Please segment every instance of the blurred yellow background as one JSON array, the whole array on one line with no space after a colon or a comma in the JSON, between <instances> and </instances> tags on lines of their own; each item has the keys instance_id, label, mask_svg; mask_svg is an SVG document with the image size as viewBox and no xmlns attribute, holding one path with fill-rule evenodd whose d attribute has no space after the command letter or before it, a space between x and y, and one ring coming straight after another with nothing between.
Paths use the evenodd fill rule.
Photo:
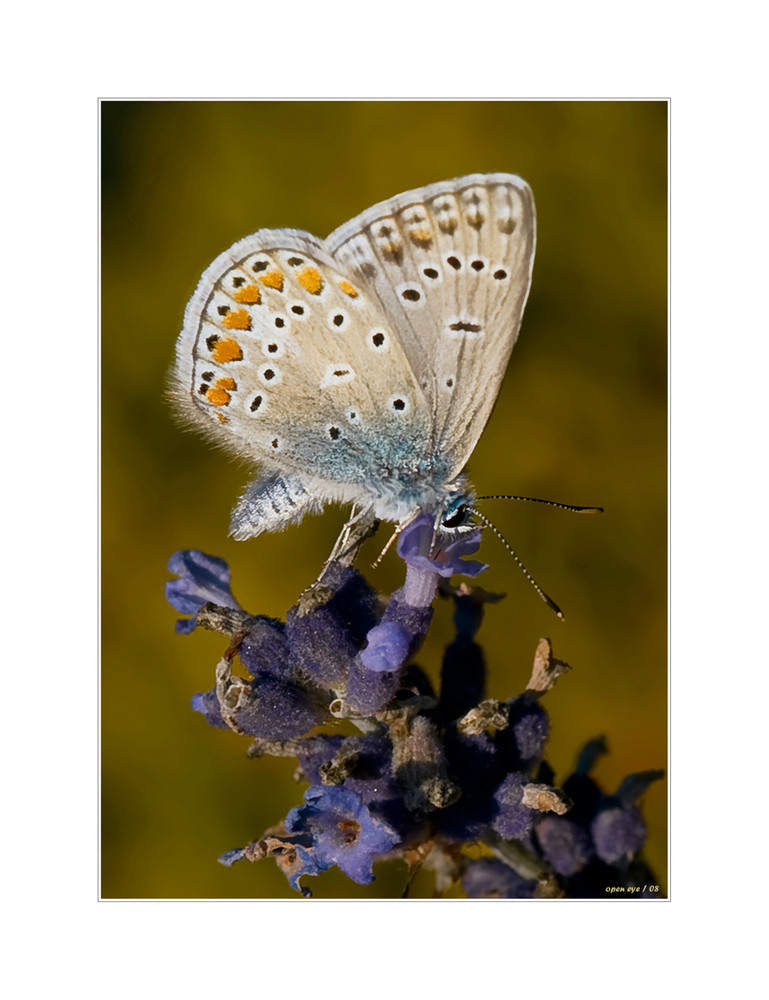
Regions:
<instances>
[{"instance_id":1,"label":"blurred yellow background","mask_svg":"<svg viewBox=\"0 0 769 1000\"><path fill-rule=\"evenodd\" d=\"M273 861L224 869L215 857L256 837L302 800L292 760L246 760L247 739L210 727L189 706L191 694L211 688L224 639L209 632L177 637L163 593L168 557L179 548L198 548L229 561L236 597L248 611L282 617L322 567L344 517L337 507L281 533L239 544L227 538L230 511L250 472L175 426L163 393L184 308L203 269L235 240L262 227L298 227L322 236L373 203L405 190L471 172L514 171L531 183L538 210L538 245L531 296L496 409L468 467L478 493L514 493L606 507L602 517L581 517L536 505L490 502L483 507L567 617L561 624L543 604L494 536L485 536L480 555L491 567L478 581L485 589L508 594L504 603L489 608L479 637L488 657L490 697L506 698L524 689L539 636L550 636L556 654L574 667L543 700L553 723L548 755L559 781L566 777L584 740L605 733L610 749L595 774L609 791L629 772L667 766L667 104L663 102L105 102L101 104L102 176L102 807L102 895L107 898L295 898ZM356 886L334 870L306 881L317 898L374 898L400 895L406 879L403 864L378 865L372 886ZM663 781L650 788L643 803L650 834L645 856L666 885L667 785ZM384 530L369 544L359 565L381 592L401 584L404 568L393 551L375 572L367 568L385 539ZM442 649L452 636L450 606L439 603L430 639L418 659L436 678ZM411 888L415 897L432 892L426 873Z\"/></svg>"}]
</instances>

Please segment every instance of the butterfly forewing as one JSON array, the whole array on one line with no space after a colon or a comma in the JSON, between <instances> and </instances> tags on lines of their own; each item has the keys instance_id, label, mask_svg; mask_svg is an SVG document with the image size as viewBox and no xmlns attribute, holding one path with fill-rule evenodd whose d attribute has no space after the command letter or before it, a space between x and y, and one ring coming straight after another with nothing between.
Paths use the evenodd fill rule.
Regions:
<instances>
[{"instance_id":1,"label":"butterfly forewing","mask_svg":"<svg viewBox=\"0 0 769 1000\"><path fill-rule=\"evenodd\" d=\"M403 456L426 455L430 445L430 411L391 322L370 292L327 254L312 235L289 230L262 230L234 245L207 269L188 308L177 350L176 380L183 413L226 447L247 458L329 483L371 483L405 459L394 453L392 442L398 440Z\"/></svg>"},{"instance_id":2,"label":"butterfly forewing","mask_svg":"<svg viewBox=\"0 0 769 1000\"><path fill-rule=\"evenodd\" d=\"M395 328L431 409L431 449L450 458L451 475L460 471L472 452L493 407L520 324L530 284L535 245L535 216L533 198L527 183L512 174L471 175L405 193L373 207L331 234L324 245L340 266L360 282L371 286Z\"/></svg>"}]
</instances>

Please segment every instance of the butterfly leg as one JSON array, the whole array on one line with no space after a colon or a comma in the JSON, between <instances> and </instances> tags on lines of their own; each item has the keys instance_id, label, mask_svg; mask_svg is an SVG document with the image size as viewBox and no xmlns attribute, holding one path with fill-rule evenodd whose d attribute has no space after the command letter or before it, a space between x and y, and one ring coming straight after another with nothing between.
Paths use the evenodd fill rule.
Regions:
<instances>
[{"instance_id":1,"label":"butterfly leg","mask_svg":"<svg viewBox=\"0 0 769 1000\"><path fill-rule=\"evenodd\" d=\"M331 562L340 561L340 557L349 550L351 537L353 541L354 549L352 555L353 560L361 543L369 534L365 534L361 540L356 542L357 537L356 526L366 521L367 508L356 509L357 505L353 505L350 517L345 524L324 566L324 572ZM346 565L352 564L350 560Z\"/></svg>"},{"instance_id":2,"label":"butterfly leg","mask_svg":"<svg viewBox=\"0 0 769 1000\"><path fill-rule=\"evenodd\" d=\"M302 616L308 614L328 601L335 594L335 589L330 579L331 573L338 567L347 567L352 566L362 545L368 537L374 534L380 523L374 516L370 507L364 507L356 511L354 507L351 516L345 524L317 581L305 590L301 595L298 602L299 612Z\"/></svg>"}]
</instances>

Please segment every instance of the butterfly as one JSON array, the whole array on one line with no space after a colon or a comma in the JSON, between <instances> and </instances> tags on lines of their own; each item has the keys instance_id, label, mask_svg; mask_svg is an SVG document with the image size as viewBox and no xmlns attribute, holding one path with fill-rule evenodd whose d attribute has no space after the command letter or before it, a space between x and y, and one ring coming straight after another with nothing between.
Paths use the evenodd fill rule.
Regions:
<instances>
[{"instance_id":1,"label":"butterfly","mask_svg":"<svg viewBox=\"0 0 769 1000\"><path fill-rule=\"evenodd\" d=\"M494 406L519 329L530 286L535 250L535 206L530 186L515 174L473 174L405 192L369 208L323 240L295 229L262 229L234 244L207 267L186 309L172 373L172 394L182 419L233 454L260 466L233 511L229 534L240 540L283 528L331 502L353 505L356 515L390 521L402 528L421 513L432 516L436 532L459 532L471 524L474 493L464 470Z\"/></svg>"}]
</instances>

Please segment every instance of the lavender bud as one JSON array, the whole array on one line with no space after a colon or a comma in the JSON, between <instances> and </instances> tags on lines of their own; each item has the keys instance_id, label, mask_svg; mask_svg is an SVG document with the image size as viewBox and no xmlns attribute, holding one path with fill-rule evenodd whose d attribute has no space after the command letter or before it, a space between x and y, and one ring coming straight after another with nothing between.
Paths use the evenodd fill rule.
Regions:
<instances>
[{"instance_id":1,"label":"lavender bud","mask_svg":"<svg viewBox=\"0 0 769 1000\"><path fill-rule=\"evenodd\" d=\"M520 839L532 829L536 813L522 802L524 789L530 782L529 776L521 773L514 773L507 776L497 790L494 797L498 807L498 812L492 823L493 830L505 839Z\"/></svg>"},{"instance_id":2,"label":"lavender bud","mask_svg":"<svg viewBox=\"0 0 769 1000\"><path fill-rule=\"evenodd\" d=\"M646 838L646 827L639 809L635 806L624 808L620 806L610 806L601 810L592 822L591 831L597 855L606 863L612 865L631 860L642 847Z\"/></svg>"},{"instance_id":3,"label":"lavender bud","mask_svg":"<svg viewBox=\"0 0 769 1000\"><path fill-rule=\"evenodd\" d=\"M537 881L525 879L500 860L493 858L481 858L469 862L462 876L462 886L469 898L499 899L532 898L537 885Z\"/></svg>"},{"instance_id":4,"label":"lavender bud","mask_svg":"<svg viewBox=\"0 0 769 1000\"><path fill-rule=\"evenodd\" d=\"M570 876L581 870L590 860L594 854L591 840L585 829L566 817L547 815L536 825L536 835L546 860L557 873L566 876Z\"/></svg>"}]
</instances>

